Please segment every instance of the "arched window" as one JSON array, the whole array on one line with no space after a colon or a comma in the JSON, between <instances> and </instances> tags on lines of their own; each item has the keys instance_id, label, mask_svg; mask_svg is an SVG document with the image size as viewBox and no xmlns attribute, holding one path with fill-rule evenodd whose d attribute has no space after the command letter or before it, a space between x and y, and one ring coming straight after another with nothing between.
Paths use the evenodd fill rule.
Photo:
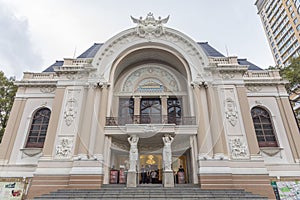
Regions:
<instances>
[{"instance_id":1,"label":"arched window","mask_svg":"<svg viewBox=\"0 0 300 200\"><path fill-rule=\"evenodd\" d=\"M257 139L260 148L261 147L276 147L278 146L277 141L275 136L273 127L271 119L269 114L265 109L258 107L254 107L253 109L252 107L251 113L253 121Z\"/></svg>"},{"instance_id":2,"label":"arched window","mask_svg":"<svg viewBox=\"0 0 300 200\"><path fill-rule=\"evenodd\" d=\"M33 118L31 125L30 130L26 144L25 148L43 148L47 130L51 113L51 111L47 108L42 108L38 110L37 110L34 115Z\"/></svg>"}]
</instances>

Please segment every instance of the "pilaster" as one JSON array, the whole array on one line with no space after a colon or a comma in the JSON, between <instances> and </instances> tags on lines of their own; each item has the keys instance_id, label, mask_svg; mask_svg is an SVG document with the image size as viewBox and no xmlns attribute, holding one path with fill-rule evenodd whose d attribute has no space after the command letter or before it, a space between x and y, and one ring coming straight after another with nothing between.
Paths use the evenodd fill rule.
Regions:
<instances>
[{"instance_id":1,"label":"pilaster","mask_svg":"<svg viewBox=\"0 0 300 200\"><path fill-rule=\"evenodd\" d=\"M197 109L198 119L198 136L197 134L198 142L198 150L199 158L202 159L207 159L212 157L213 155L213 149L211 137L211 133L209 123L209 115L207 98L206 89L207 91L207 86L199 84L194 83L192 86L194 90L195 95L195 99L197 103L196 107Z\"/></svg>"},{"instance_id":2,"label":"pilaster","mask_svg":"<svg viewBox=\"0 0 300 200\"><path fill-rule=\"evenodd\" d=\"M225 137L224 126L221 114L219 113L222 113L220 108L221 104L220 99L218 92L218 88L215 86L211 86L213 87L208 87L208 104L209 108L208 109L211 114L210 119L210 123L212 139L213 150L214 158L217 159L223 159L225 155L229 155L226 147L226 141Z\"/></svg>"},{"instance_id":3,"label":"pilaster","mask_svg":"<svg viewBox=\"0 0 300 200\"><path fill-rule=\"evenodd\" d=\"M57 130L59 123L64 96L65 90L65 88L57 88L55 92L55 97L53 101L53 105L55 105L52 109L49 123L47 132L47 136L44 145L43 152L43 156L46 157L51 157L53 152L55 141Z\"/></svg>"},{"instance_id":4,"label":"pilaster","mask_svg":"<svg viewBox=\"0 0 300 200\"><path fill-rule=\"evenodd\" d=\"M95 142L95 147L94 145L95 151L94 149L95 154L103 154L104 150L104 128L106 121L107 108L108 94L108 89L109 85L107 84L105 84L98 88L101 90L100 95L101 101L100 99L100 104L98 112L98 123Z\"/></svg>"},{"instance_id":5,"label":"pilaster","mask_svg":"<svg viewBox=\"0 0 300 200\"><path fill-rule=\"evenodd\" d=\"M245 87L237 87L236 89L241 111L241 113L245 130L248 143L249 150L250 156L258 156L260 150L258 144L256 137L256 135L252 121L251 113L249 104L247 100L247 96Z\"/></svg>"},{"instance_id":6,"label":"pilaster","mask_svg":"<svg viewBox=\"0 0 300 200\"><path fill-rule=\"evenodd\" d=\"M285 128L287 136L290 146L295 162L300 162L300 136L298 127L294 118L294 113L293 115L292 111L288 97L278 97L276 99L279 109L281 115L283 120L283 124Z\"/></svg>"},{"instance_id":7,"label":"pilaster","mask_svg":"<svg viewBox=\"0 0 300 200\"><path fill-rule=\"evenodd\" d=\"M6 128L5 132L2 139L0 146L1 151L0 152L0 160L9 160L9 159L11 155L12 151L15 141L19 127L21 119L22 119L23 113L25 107L26 101L26 99L15 99L10 115Z\"/></svg>"},{"instance_id":8,"label":"pilaster","mask_svg":"<svg viewBox=\"0 0 300 200\"><path fill-rule=\"evenodd\" d=\"M87 89L87 96L85 102L84 108L82 114L83 112L82 119L82 123L78 137L78 156L79 158L84 157L82 158L86 157L92 153L90 151L89 153L90 134L88 133L91 133L91 126L93 115L94 106L95 96L94 89L93 85L89 85L89 86Z\"/></svg>"}]
</instances>

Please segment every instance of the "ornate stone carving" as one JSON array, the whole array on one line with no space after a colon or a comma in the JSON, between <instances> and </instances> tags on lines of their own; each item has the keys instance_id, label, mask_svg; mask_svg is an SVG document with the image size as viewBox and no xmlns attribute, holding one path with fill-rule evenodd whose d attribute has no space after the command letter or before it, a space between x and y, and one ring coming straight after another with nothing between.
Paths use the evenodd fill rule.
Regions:
<instances>
[{"instance_id":1,"label":"ornate stone carving","mask_svg":"<svg viewBox=\"0 0 300 200\"><path fill-rule=\"evenodd\" d=\"M240 159L247 158L248 156L247 150L247 146L243 143L241 138L232 138L231 140L230 138L230 143L231 155L233 159Z\"/></svg>"},{"instance_id":2,"label":"ornate stone carving","mask_svg":"<svg viewBox=\"0 0 300 200\"><path fill-rule=\"evenodd\" d=\"M72 149L73 145L73 138L67 137L62 137L58 139L58 142L55 149L55 157L59 159L67 159L71 158Z\"/></svg>"},{"instance_id":3,"label":"ornate stone carving","mask_svg":"<svg viewBox=\"0 0 300 200\"><path fill-rule=\"evenodd\" d=\"M162 139L164 143L163 152L163 159L164 167L164 171L172 171L171 165L172 163L172 156L171 145L174 139L171 135L167 134L163 136Z\"/></svg>"},{"instance_id":4,"label":"ornate stone carving","mask_svg":"<svg viewBox=\"0 0 300 200\"><path fill-rule=\"evenodd\" d=\"M43 93L53 93L55 91L55 87L43 87L39 89L41 90L40 91Z\"/></svg>"},{"instance_id":5,"label":"ornate stone carving","mask_svg":"<svg viewBox=\"0 0 300 200\"><path fill-rule=\"evenodd\" d=\"M156 131L158 131L156 127L151 124L149 124L144 127L144 132L147 134L154 134L158 132Z\"/></svg>"},{"instance_id":6,"label":"ornate stone carving","mask_svg":"<svg viewBox=\"0 0 300 200\"><path fill-rule=\"evenodd\" d=\"M225 113L226 117L231 125L234 126L236 125L238 117L238 114L235 103L233 99L229 97L225 101Z\"/></svg>"},{"instance_id":7,"label":"ornate stone carving","mask_svg":"<svg viewBox=\"0 0 300 200\"><path fill-rule=\"evenodd\" d=\"M66 108L64 114L64 118L67 126L70 126L75 118L77 113L76 108L77 110L77 100L75 98L71 98L67 101L66 106Z\"/></svg>"},{"instance_id":8,"label":"ornate stone carving","mask_svg":"<svg viewBox=\"0 0 300 200\"><path fill-rule=\"evenodd\" d=\"M122 91L125 92L131 92L136 90L139 85L143 85L143 84L152 82L155 83L163 85L163 90L167 90L177 92L175 91L179 91L179 84L178 82L170 72L164 69L149 65L151 66L147 67L140 68L130 74L126 79L123 85ZM161 79L156 79L152 78L152 80L148 78L144 80L140 81L141 75L141 74L146 77L158 77Z\"/></svg>"},{"instance_id":9,"label":"ornate stone carving","mask_svg":"<svg viewBox=\"0 0 300 200\"><path fill-rule=\"evenodd\" d=\"M71 73L66 75L67 79L71 80L80 79L84 77L85 76L81 73Z\"/></svg>"},{"instance_id":10,"label":"ornate stone carving","mask_svg":"<svg viewBox=\"0 0 300 200\"><path fill-rule=\"evenodd\" d=\"M262 87L258 86L248 86L246 87L249 91L254 92L258 92L262 90Z\"/></svg>"},{"instance_id":11,"label":"ornate stone carving","mask_svg":"<svg viewBox=\"0 0 300 200\"><path fill-rule=\"evenodd\" d=\"M136 172L138 156L138 151L137 144L139 140L139 137L135 135L133 135L128 138L128 142L130 143L129 162L130 166L129 167L129 171Z\"/></svg>"},{"instance_id":12,"label":"ornate stone carving","mask_svg":"<svg viewBox=\"0 0 300 200\"><path fill-rule=\"evenodd\" d=\"M146 37L151 38L152 36L159 37L165 33L165 32L163 24L167 23L169 18L169 16L163 19L160 17L157 19L156 20L151 12L150 13L149 12L144 20L141 16L139 19L137 19L131 16L131 18L133 21L133 22L137 24L136 31L139 37L145 38Z\"/></svg>"},{"instance_id":13,"label":"ornate stone carving","mask_svg":"<svg viewBox=\"0 0 300 200\"><path fill-rule=\"evenodd\" d=\"M220 77L225 80L231 79L235 77L235 74L233 73L219 73L219 77Z\"/></svg>"},{"instance_id":14,"label":"ornate stone carving","mask_svg":"<svg viewBox=\"0 0 300 200\"><path fill-rule=\"evenodd\" d=\"M254 102L258 105L262 105L262 101L258 100L257 100Z\"/></svg>"}]
</instances>

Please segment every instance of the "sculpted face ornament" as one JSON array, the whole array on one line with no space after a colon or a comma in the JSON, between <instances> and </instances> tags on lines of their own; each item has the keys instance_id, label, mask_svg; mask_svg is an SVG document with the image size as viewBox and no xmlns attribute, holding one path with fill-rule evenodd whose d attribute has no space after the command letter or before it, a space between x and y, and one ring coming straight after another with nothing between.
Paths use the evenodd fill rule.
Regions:
<instances>
[{"instance_id":1,"label":"sculpted face ornament","mask_svg":"<svg viewBox=\"0 0 300 200\"><path fill-rule=\"evenodd\" d=\"M152 12L148 13L146 18L144 20L141 16L139 19L137 19L131 16L131 18L133 21L133 22L137 24L137 28L136 28L138 36L145 38L145 37L149 37L150 38L152 36L158 37L164 34L164 28L163 24L167 23L169 19L169 16L163 19L162 20L160 16L158 19L156 19L154 17Z\"/></svg>"}]
</instances>

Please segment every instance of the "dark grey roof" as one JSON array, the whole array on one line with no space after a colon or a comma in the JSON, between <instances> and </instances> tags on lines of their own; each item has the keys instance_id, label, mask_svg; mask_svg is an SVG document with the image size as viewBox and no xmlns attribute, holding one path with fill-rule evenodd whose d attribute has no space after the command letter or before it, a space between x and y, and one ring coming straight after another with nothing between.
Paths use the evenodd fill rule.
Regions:
<instances>
[{"instance_id":1,"label":"dark grey roof","mask_svg":"<svg viewBox=\"0 0 300 200\"><path fill-rule=\"evenodd\" d=\"M43 71L44 72L54 72L54 71L53 67L58 66L62 66L64 62L65 61L56 61L56 62Z\"/></svg>"},{"instance_id":2,"label":"dark grey roof","mask_svg":"<svg viewBox=\"0 0 300 200\"><path fill-rule=\"evenodd\" d=\"M198 42L198 43L202 48L206 54L207 56L216 57L223 57L225 56L218 51L208 44L208 42Z\"/></svg>"},{"instance_id":3,"label":"dark grey roof","mask_svg":"<svg viewBox=\"0 0 300 200\"><path fill-rule=\"evenodd\" d=\"M204 51L207 56L216 57L226 57L214 48L207 43L209 42L198 42L198 44ZM100 48L103 44L104 43L94 43L93 45L79 56L76 58L94 58L94 57ZM262 70L261 68L250 62L245 59L238 59L238 63L241 65L247 65L250 67L247 69L252 70ZM64 62L65 61L56 61L56 62L42 72L54 72L54 71L53 67L58 66L62 66Z\"/></svg>"},{"instance_id":4,"label":"dark grey roof","mask_svg":"<svg viewBox=\"0 0 300 200\"><path fill-rule=\"evenodd\" d=\"M84 52L79 56L76 58L93 58L103 44L104 43L94 43L94 45L92 46Z\"/></svg>"},{"instance_id":5,"label":"dark grey roof","mask_svg":"<svg viewBox=\"0 0 300 200\"><path fill-rule=\"evenodd\" d=\"M263 70L263 69L254 64L250 62L246 59L238 59L238 63L241 65L248 65L249 66L248 70Z\"/></svg>"}]
</instances>

